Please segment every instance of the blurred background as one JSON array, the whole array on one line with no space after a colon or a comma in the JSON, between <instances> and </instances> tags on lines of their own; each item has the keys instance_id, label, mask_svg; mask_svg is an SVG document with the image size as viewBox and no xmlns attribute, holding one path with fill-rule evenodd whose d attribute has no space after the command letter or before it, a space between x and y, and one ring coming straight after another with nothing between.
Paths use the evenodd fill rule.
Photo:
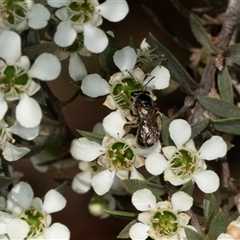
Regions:
<instances>
[{"instance_id":1,"label":"blurred background","mask_svg":"<svg viewBox=\"0 0 240 240\"><path fill-rule=\"evenodd\" d=\"M105 20L102 29L107 30L114 31L115 36L122 48L128 45L131 36L138 47L143 39L151 32L163 45L171 51L183 66L187 68L189 61L190 52L176 44L168 34L163 31L155 24L153 19L146 13L144 5L148 7L164 21L174 29L179 32L195 46L200 47L191 32L188 20L179 13L172 4L170 0L128 0L130 11L125 19L117 23L112 23ZM96 240L116 239L117 234L129 223L127 221L118 219L112 217L102 220L91 215L88 210L88 204L93 192L89 192L81 195L74 192L71 187L67 187L64 195L67 200L67 207L60 212L53 214L53 222L59 222L68 226L71 232L71 239ZM64 112L65 119L76 138L80 137L76 129L91 131L94 125L102 120L110 111L103 104L105 97L92 101L87 101L79 97L69 104ZM28 159L23 159L12 164L15 170L23 172L24 176L22 180L29 182L34 190L36 196L43 197L48 190L52 188L56 188L59 184L52 178L72 178L80 171L77 166L67 169L58 169L51 167L47 173L40 173L34 168ZM71 84L71 80L68 74L68 60L62 62L63 67L61 76L56 80L48 83L54 94L58 98L63 101L67 100L76 92L76 88ZM167 115L168 109L182 106L185 95L177 90L167 96L164 96L158 99L158 106L163 113ZM91 57L81 57L90 73L99 73L99 68L98 57L94 55ZM181 3L188 8L194 8L206 6L205 0L197 0L193 1L185 0L181 0Z\"/></svg>"}]
</instances>

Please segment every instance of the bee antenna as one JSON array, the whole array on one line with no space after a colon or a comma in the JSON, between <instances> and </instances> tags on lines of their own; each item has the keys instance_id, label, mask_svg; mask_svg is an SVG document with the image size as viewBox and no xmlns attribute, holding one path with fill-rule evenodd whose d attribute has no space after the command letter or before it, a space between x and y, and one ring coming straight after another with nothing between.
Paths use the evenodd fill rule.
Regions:
<instances>
[{"instance_id":1,"label":"bee antenna","mask_svg":"<svg viewBox=\"0 0 240 240\"><path fill-rule=\"evenodd\" d=\"M148 86L148 83L154 79L155 77L154 75L144 86L144 88L147 84Z\"/></svg>"}]
</instances>

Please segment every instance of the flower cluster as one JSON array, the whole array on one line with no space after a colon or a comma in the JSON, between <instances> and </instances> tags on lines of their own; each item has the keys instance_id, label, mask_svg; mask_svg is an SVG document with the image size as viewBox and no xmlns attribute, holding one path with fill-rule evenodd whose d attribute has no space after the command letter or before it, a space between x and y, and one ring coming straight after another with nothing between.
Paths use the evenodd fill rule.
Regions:
<instances>
[{"instance_id":1,"label":"flower cluster","mask_svg":"<svg viewBox=\"0 0 240 240\"><path fill-rule=\"evenodd\" d=\"M51 213L57 212L63 209L66 205L66 201L64 197L59 193L55 190L49 190L46 194L43 201L37 197L34 198L33 190L29 184L24 182L20 182L15 185L9 193L6 201L2 196L0 215L0 236L3 237L5 236L9 239L42 239L46 240L59 239L70 239L70 233L68 228L64 225L60 223L53 223L52 225Z\"/></svg>"}]
</instances>

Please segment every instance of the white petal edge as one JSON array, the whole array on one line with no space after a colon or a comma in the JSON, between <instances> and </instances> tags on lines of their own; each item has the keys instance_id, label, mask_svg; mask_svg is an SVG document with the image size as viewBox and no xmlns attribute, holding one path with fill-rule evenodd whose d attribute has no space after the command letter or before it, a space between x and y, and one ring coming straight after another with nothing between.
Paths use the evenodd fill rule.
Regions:
<instances>
[{"instance_id":1,"label":"white petal edge","mask_svg":"<svg viewBox=\"0 0 240 240\"><path fill-rule=\"evenodd\" d=\"M188 194L182 191L178 191L172 195L171 201L173 209L179 212L180 211L186 211L190 209L192 207L193 203L193 198Z\"/></svg>"},{"instance_id":2,"label":"white petal edge","mask_svg":"<svg viewBox=\"0 0 240 240\"><path fill-rule=\"evenodd\" d=\"M86 48L90 51L94 53L99 53L101 52L107 47L108 43L108 39L105 33L100 29L90 24L85 24L84 27L83 36L84 34L84 44Z\"/></svg>"},{"instance_id":3,"label":"white petal edge","mask_svg":"<svg viewBox=\"0 0 240 240\"><path fill-rule=\"evenodd\" d=\"M47 3L52 7L56 8L60 8L68 5L69 3L69 1L67 0L55 1L57 0L47 0Z\"/></svg>"},{"instance_id":4,"label":"white petal edge","mask_svg":"<svg viewBox=\"0 0 240 240\"><path fill-rule=\"evenodd\" d=\"M126 120L122 114L118 111L115 111L106 116L103 120L103 127L104 129L108 134L109 135L116 139L120 139L125 135L124 126L126 124Z\"/></svg>"},{"instance_id":5,"label":"white petal edge","mask_svg":"<svg viewBox=\"0 0 240 240\"><path fill-rule=\"evenodd\" d=\"M185 142L186 143L188 141L191 135L191 128L190 124L186 121L181 119L177 119L172 121L169 126L169 130L171 139L172 139L177 147L177 148L181 148Z\"/></svg>"},{"instance_id":6,"label":"white petal edge","mask_svg":"<svg viewBox=\"0 0 240 240\"><path fill-rule=\"evenodd\" d=\"M89 74L83 79L81 87L83 93L91 97L95 98L97 97L106 95L110 93L109 85L108 85L107 81L102 78L101 77L100 75L96 74Z\"/></svg>"},{"instance_id":7,"label":"white petal edge","mask_svg":"<svg viewBox=\"0 0 240 240\"><path fill-rule=\"evenodd\" d=\"M87 70L78 53L73 53L70 55L69 62L69 66L68 68L70 77L75 81L77 81L81 80L87 76Z\"/></svg>"},{"instance_id":8,"label":"white petal edge","mask_svg":"<svg viewBox=\"0 0 240 240\"><path fill-rule=\"evenodd\" d=\"M223 233L219 235L217 239L218 240L234 240L234 238L228 234Z\"/></svg>"},{"instance_id":9,"label":"white petal edge","mask_svg":"<svg viewBox=\"0 0 240 240\"><path fill-rule=\"evenodd\" d=\"M89 161L87 162L92 161L94 160L105 152L105 148L104 148L99 144L93 141L91 141L86 138L78 138L80 139L75 139L73 140L71 145L70 152L75 159L78 160Z\"/></svg>"},{"instance_id":10,"label":"white petal edge","mask_svg":"<svg viewBox=\"0 0 240 240\"><path fill-rule=\"evenodd\" d=\"M63 209L66 205L66 200L60 193L53 189L50 189L46 194L44 198L43 207L43 208L47 213L51 213L59 211Z\"/></svg>"},{"instance_id":11,"label":"white petal edge","mask_svg":"<svg viewBox=\"0 0 240 240\"><path fill-rule=\"evenodd\" d=\"M20 100L16 108L16 118L20 124L24 127L28 128L32 128L36 127L40 124L42 117L42 113L41 109L39 105L34 99L30 97L26 94L24 94L20 96Z\"/></svg>"},{"instance_id":12,"label":"white petal edge","mask_svg":"<svg viewBox=\"0 0 240 240\"><path fill-rule=\"evenodd\" d=\"M69 240L70 238L70 232L68 228L64 225L60 223L55 223L50 226L50 227L45 230L44 235L46 240L51 240L55 239L62 240Z\"/></svg>"},{"instance_id":13,"label":"white petal edge","mask_svg":"<svg viewBox=\"0 0 240 240\"><path fill-rule=\"evenodd\" d=\"M208 160L213 160L217 158L225 156L227 152L227 145L223 139L219 136L212 136L210 139L203 143L203 144L199 150L198 153L200 158Z\"/></svg>"},{"instance_id":14,"label":"white petal edge","mask_svg":"<svg viewBox=\"0 0 240 240\"><path fill-rule=\"evenodd\" d=\"M137 55L133 48L129 47L126 47L122 49L115 52L114 56L113 54L113 59L116 66L122 71L131 71L134 67L136 63L137 57Z\"/></svg>"},{"instance_id":15,"label":"white petal edge","mask_svg":"<svg viewBox=\"0 0 240 240\"><path fill-rule=\"evenodd\" d=\"M147 211L151 209L155 208L156 204L156 199L155 197L150 190L146 189L140 189L142 190L137 190L137 191L133 193L132 198L132 202L134 206L135 206L137 210L142 211Z\"/></svg>"},{"instance_id":16,"label":"white petal edge","mask_svg":"<svg viewBox=\"0 0 240 240\"><path fill-rule=\"evenodd\" d=\"M144 240L148 238L148 233L150 230L150 226L140 223L137 223L135 224L130 228L129 233L130 238L134 240Z\"/></svg>"},{"instance_id":17,"label":"white petal edge","mask_svg":"<svg viewBox=\"0 0 240 240\"><path fill-rule=\"evenodd\" d=\"M20 219L14 218L7 226L7 230L9 238L12 239L22 240L26 238L24 237L27 237L29 230L30 229L28 223L25 221Z\"/></svg>"},{"instance_id":18,"label":"white petal edge","mask_svg":"<svg viewBox=\"0 0 240 240\"><path fill-rule=\"evenodd\" d=\"M0 120L2 120L4 116L7 111L8 107L7 103L4 99L4 95L5 96L1 91L0 94Z\"/></svg>"},{"instance_id":19,"label":"white petal edge","mask_svg":"<svg viewBox=\"0 0 240 240\"><path fill-rule=\"evenodd\" d=\"M111 171L108 169L105 170L93 176L91 183L94 190L97 194L101 196L109 191L113 183L115 175L115 171Z\"/></svg>"},{"instance_id":20,"label":"white petal edge","mask_svg":"<svg viewBox=\"0 0 240 240\"><path fill-rule=\"evenodd\" d=\"M59 75L61 70L61 66L60 62L57 57L52 54L48 53L43 53L36 59L34 63L30 69L28 73L32 78L36 78L45 81L47 81L56 79Z\"/></svg>"},{"instance_id":21,"label":"white petal edge","mask_svg":"<svg viewBox=\"0 0 240 240\"><path fill-rule=\"evenodd\" d=\"M102 16L110 21L115 22L120 21L124 18L125 18L129 11L129 8L127 2L124 0L117 0L119 1L113 0L108 0L98 6L96 8Z\"/></svg>"},{"instance_id":22,"label":"white petal edge","mask_svg":"<svg viewBox=\"0 0 240 240\"><path fill-rule=\"evenodd\" d=\"M85 193L90 190L91 186L91 180L92 176L90 172L91 171L86 171L88 172L83 172L79 173L73 178L72 185L71 185L73 190L78 193L81 194Z\"/></svg>"},{"instance_id":23,"label":"white petal edge","mask_svg":"<svg viewBox=\"0 0 240 240\"><path fill-rule=\"evenodd\" d=\"M204 192L205 193L212 193L216 191L219 187L220 181L218 175L214 172L210 170L206 170L198 173L193 176L196 183L200 190Z\"/></svg>"},{"instance_id":24,"label":"white petal edge","mask_svg":"<svg viewBox=\"0 0 240 240\"><path fill-rule=\"evenodd\" d=\"M31 10L28 14L28 18L29 22L28 23L31 28L36 29L40 29L44 28L48 23L49 18L50 20L50 13L48 9L44 6L41 4L34 4Z\"/></svg>"},{"instance_id":25,"label":"white petal edge","mask_svg":"<svg viewBox=\"0 0 240 240\"><path fill-rule=\"evenodd\" d=\"M152 174L153 175L158 175L162 173L169 165L168 161L166 160L162 154L156 153L151 153L146 159L145 166L148 172Z\"/></svg>"}]
</instances>

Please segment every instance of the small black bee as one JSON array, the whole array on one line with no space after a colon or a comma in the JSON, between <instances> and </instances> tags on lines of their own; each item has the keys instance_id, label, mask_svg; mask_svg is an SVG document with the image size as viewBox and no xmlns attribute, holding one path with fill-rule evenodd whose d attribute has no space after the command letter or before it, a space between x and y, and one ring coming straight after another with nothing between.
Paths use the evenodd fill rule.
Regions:
<instances>
[{"instance_id":1,"label":"small black bee","mask_svg":"<svg viewBox=\"0 0 240 240\"><path fill-rule=\"evenodd\" d=\"M131 113L133 120L125 124L124 128L128 133L132 129L137 128L137 143L140 147L144 148L148 148L154 145L158 140L160 135L161 125L161 118L160 113L158 109L154 100L153 100L149 91L142 90L138 90L131 93Z\"/></svg>"}]
</instances>

